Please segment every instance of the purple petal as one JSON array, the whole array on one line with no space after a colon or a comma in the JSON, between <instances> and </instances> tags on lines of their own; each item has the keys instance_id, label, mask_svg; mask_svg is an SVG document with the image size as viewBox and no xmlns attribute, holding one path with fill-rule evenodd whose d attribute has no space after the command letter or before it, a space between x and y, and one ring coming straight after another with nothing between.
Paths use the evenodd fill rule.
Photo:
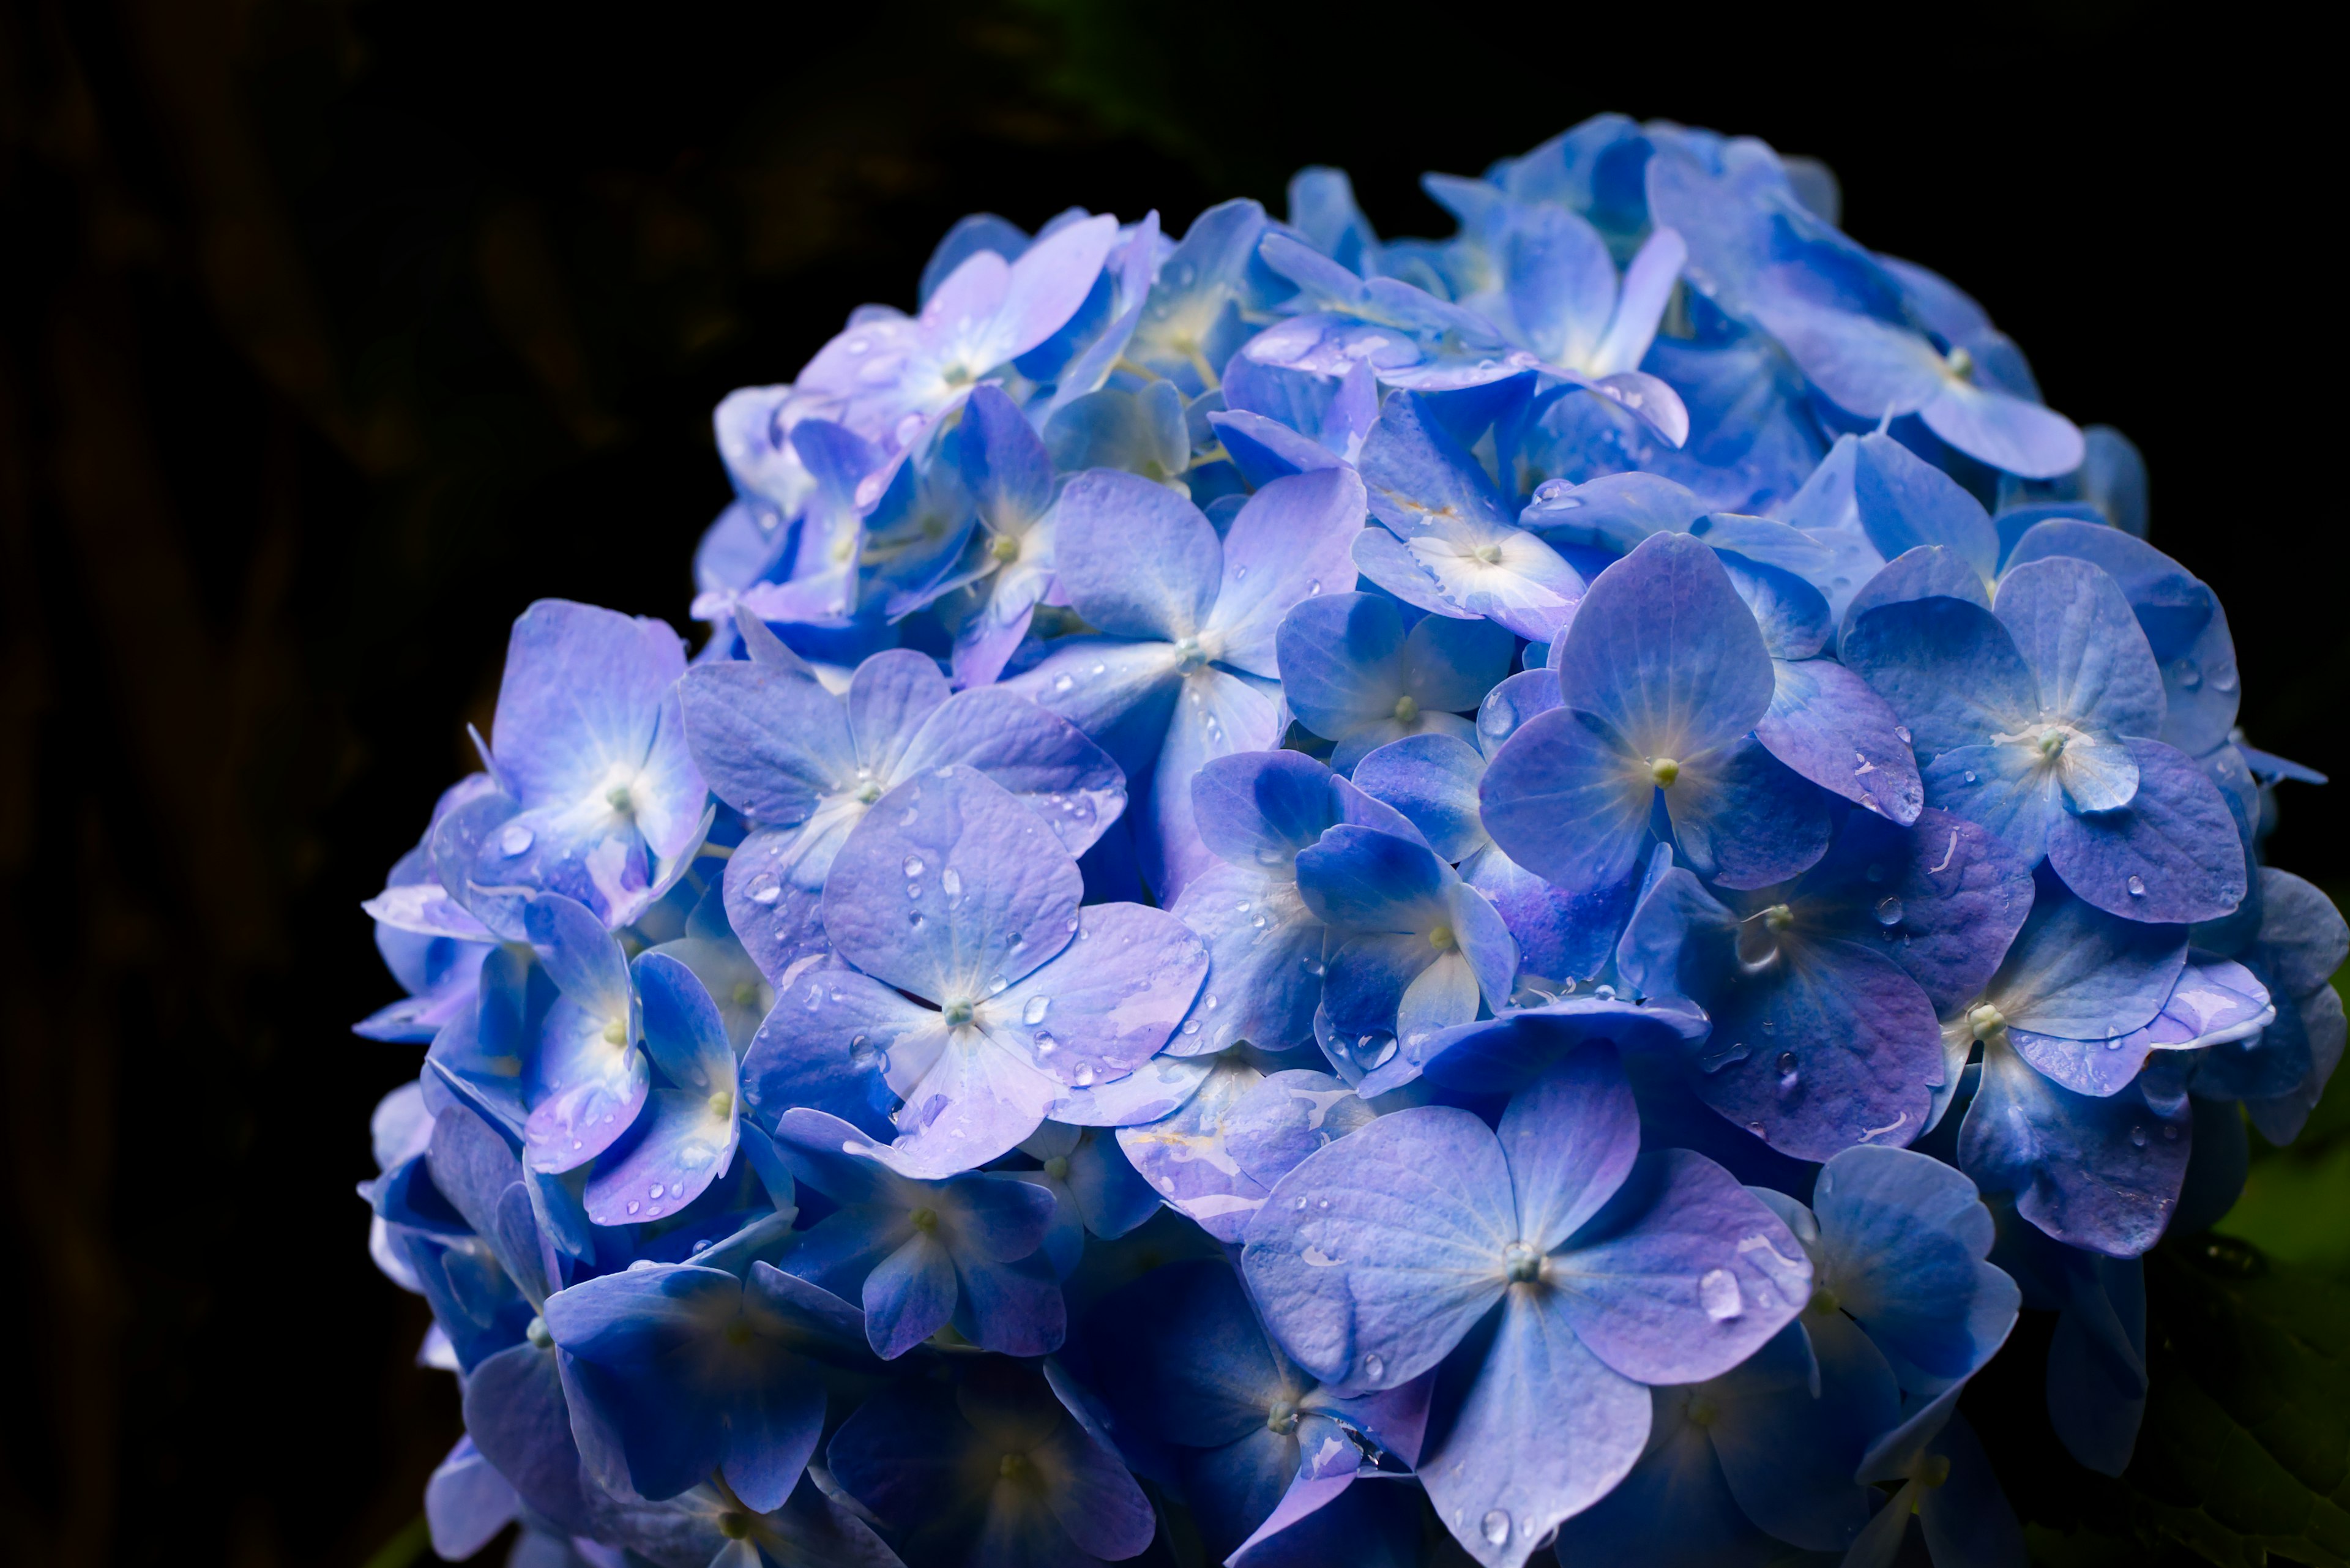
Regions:
<instances>
[{"instance_id":1,"label":"purple petal","mask_svg":"<svg viewBox=\"0 0 2350 1568\"><path fill-rule=\"evenodd\" d=\"M1537 714L1523 723L1492 758L1479 789L1485 828L1513 861L1573 892L1587 892L1616 886L1629 874L1646 846L1656 788L1646 763L1619 732L1598 716L1569 708Z\"/></svg>"},{"instance_id":2,"label":"purple petal","mask_svg":"<svg viewBox=\"0 0 2350 1568\"><path fill-rule=\"evenodd\" d=\"M1247 1174L1225 1147L1225 1122L1263 1076L1255 1069L1228 1058L1186 1063L1205 1080L1171 1115L1149 1124L1120 1127L1118 1144L1136 1170L1170 1207L1176 1209L1220 1241L1236 1241L1264 1200L1265 1189Z\"/></svg>"},{"instance_id":3,"label":"purple petal","mask_svg":"<svg viewBox=\"0 0 2350 1568\"><path fill-rule=\"evenodd\" d=\"M1923 788L1913 755L1891 707L1852 671L1833 660L1815 659L1796 662L1774 660L1776 681L1770 707L1754 730L1756 739L1782 763L1812 782L1898 823L1914 822L1923 805Z\"/></svg>"},{"instance_id":4,"label":"purple petal","mask_svg":"<svg viewBox=\"0 0 2350 1568\"><path fill-rule=\"evenodd\" d=\"M1545 1277L1558 1292L1559 1311L1599 1359L1626 1376L1650 1383L1690 1382L1718 1376L1744 1360L1800 1313L1811 1295L1812 1269L1801 1245L1774 1213L1714 1162L1684 1149L1643 1154L1603 1210L1551 1259Z\"/></svg>"},{"instance_id":5,"label":"purple petal","mask_svg":"<svg viewBox=\"0 0 2350 1568\"><path fill-rule=\"evenodd\" d=\"M1273 481L1248 499L1224 538L1222 586L1204 628L1215 659L1268 679L1280 673L1274 655L1274 631L1291 607L1319 595L1349 592L1355 585L1350 545L1365 522L1362 483L1349 469L1332 468Z\"/></svg>"},{"instance_id":6,"label":"purple petal","mask_svg":"<svg viewBox=\"0 0 2350 1568\"><path fill-rule=\"evenodd\" d=\"M1159 1051L1191 1008L1209 967L1206 948L1174 915L1138 904L1091 905L1078 911L1079 931L1056 957L979 1006L974 1017L980 1027L1058 1080L1079 1087L1131 1072Z\"/></svg>"},{"instance_id":7,"label":"purple petal","mask_svg":"<svg viewBox=\"0 0 2350 1568\"><path fill-rule=\"evenodd\" d=\"M1384 1116L1304 1161L1274 1188L1249 1228L1243 1262L1248 1281L1274 1334L1295 1360L1328 1383L1360 1390L1393 1387L1434 1366L1509 1290L1502 1254L1517 1231L1508 1166L1492 1134L1471 1114L1446 1107L1420 1106Z\"/></svg>"},{"instance_id":8,"label":"purple petal","mask_svg":"<svg viewBox=\"0 0 2350 1568\"><path fill-rule=\"evenodd\" d=\"M1511 1099L1499 1125L1498 1137L1510 1168L1515 1196L1518 1238L1545 1254L1559 1246L1613 1196L1638 1158L1640 1138L1638 1110L1613 1049L1602 1043L1577 1048Z\"/></svg>"},{"instance_id":9,"label":"purple petal","mask_svg":"<svg viewBox=\"0 0 2350 1568\"><path fill-rule=\"evenodd\" d=\"M1073 856L1083 855L1126 807L1126 780L1118 765L1068 721L1005 689L988 687L959 693L933 710L908 743L892 776L902 778L958 763L977 769L1038 814Z\"/></svg>"},{"instance_id":10,"label":"purple petal","mask_svg":"<svg viewBox=\"0 0 2350 1568\"><path fill-rule=\"evenodd\" d=\"M1512 1290L1477 1360L1447 1367L1440 1382L1432 1441L1417 1468L1439 1516L1474 1560L1492 1568L1517 1568L1543 1545L1559 1524L1602 1498L1633 1468L1646 1442L1650 1417L1648 1391L1607 1366L1580 1338L1555 1298Z\"/></svg>"}]
</instances>

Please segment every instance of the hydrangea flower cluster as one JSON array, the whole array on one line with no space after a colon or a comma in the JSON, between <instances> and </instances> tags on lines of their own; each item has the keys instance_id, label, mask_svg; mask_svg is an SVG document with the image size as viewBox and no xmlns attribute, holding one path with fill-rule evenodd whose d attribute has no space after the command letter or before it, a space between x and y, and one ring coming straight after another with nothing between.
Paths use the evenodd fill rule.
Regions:
<instances>
[{"instance_id":1,"label":"hydrangea flower cluster","mask_svg":"<svg viewBox=\"0 0 2350 1568\"><path fill-rule=\"evenodd\" d=\"M425 1358L459 1375L467 1431L427 1495L435 1545L461 1558L519 1518L533 1563L1068 1565L1136 1559L1232 1564L1586 1562L2022 1564L2022 1534L1958 1404L2026 1306L2062 1314L2047 1367L2051 1417L2082 1463L2118 1473L2146 1396L2141 1253L2217 1210L2189 1162L2225 1171L2244 1120L2290 1139L2342 1055L2344 921L2306 882L2260 863L2270 788L2308 772L2242 743L2229 623L2209 587L2147 543L2144 472L2128 442L2044 408L2020 350L1953 285L1844 236L1826 171L1750 140L1607 116L1471 180L1430 176L1453 238L1381 241L1335 170L1301 172L1283 220L1235 200L1186 232L1072 210L1033 236L991 215L959 223L924 271L917 311L865 306L791 384L739 390L715 414L736 494L696 556L698 653L661 622L547 600L516 622L491 735L368 911L406 997L359 1028L427 1051L374 1119L373 1255L435 1314Z\"/></svg>"}]
</instances>

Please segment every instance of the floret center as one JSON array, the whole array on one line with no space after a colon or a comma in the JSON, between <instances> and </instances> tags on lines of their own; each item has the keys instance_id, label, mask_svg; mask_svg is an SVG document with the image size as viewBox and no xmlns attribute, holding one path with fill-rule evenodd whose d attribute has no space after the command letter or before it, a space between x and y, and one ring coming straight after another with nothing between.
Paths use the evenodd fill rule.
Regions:
<instances>
[{"instance_id":1,"label":"floret center","mask_svg":"<svg viewBox=\"0 0 2350 1568\"><path fill-rule=\"evenodd\" d=\"M1534 1282L1541 1279L1544 1259L1542 1252L1525 1241L1514 1241L1503 1249L1503 1259L1505 1272L1511 1282Z\"/></svg>"},{"instance_id":2,"label":"floret center","mask_svg":"<svg viewBox=\"0 0 2350 1568\"><path fill-rule=\"evenodd\" d=\"M1948 373L1955 378L1965 379L1970 375L1974 368L1974 362L1970 352L1963 347L1954 346L1945 358L1945 367Z\"/></svg>"},{"instance_id":3,"label":"floret center","mask_svg":"<svg viewBox=\"0 0 2350 1568\"><path fill-rule=\"evenodd\" d=\"M1439 925L1428 933L1428 940L1431 946L1440 951L1449 951L1457 947L1457 935L1449 925Z\"/></svg>"},{"instance_id":4,"label":"floret center","mask_svg":"<svg viewBox=\"0 0 2350 1568\"><path fill-rule=\"evenodd\" d=\"M634 805L631 792L626 784L613 786L605 793L608 804L616 814L624 815L632 815Z\"/></svg>"},{"instance_id":5,"label":"floret center","mask_svg":"<svg viewBox=\"0 0 2350 1568\"><path fill-rule=\"evenodd\" d=\"M860 804L870 805L878 801L883 792L882 787L879 781L868 780L859 785L855 794L855 797Z\"/></svg>"},{"instance_id":6,"label":"floret center","mask_svg":"<svg viewBox=\"0 0 2350 1568\"><path fill-rule=\"evenodd\" d=\"M1987 1041L2005 1028L2007 1021L2003 1014L1996 1006L1986 1002L1974 1007L1968 1012L1968 1020L1973 1038L1979 1041Z\"/></svg>"},{"instance_id":7,"label":"floret center","mask_svg":"<svg viewBox=\"0 0 2350 1568\"><path fill-rule=\"evenodd\" d=\"M1055 1156L1044 1160L1042 1168L1045 1175L1055 1181L1066 1181L1069 1171L1069 1161L1066 1157Z\"/></svg>"},{"instance_id":8,"label":"floret center","mask_svg":"<svg viewBox=\"0 0 2350 1568\"><path fill-rule=\"evenodd\" d=\"M1473 553L1476 558L1488 565L1499 565L1503 558L1503 550L1501 545L1494 543L1489 543L1476 548Z\"/></svg>"},{"instance_id":9,"label":"floret center","mask_svg":"<svg viewBox=\"0 0 2350 1568\"><path fill-rule=\"evenodd\" d=\"M934 1210L925 1207L913 1209L908 1215L908 1221L912 1228L926 1234L936 1231L939 1222L939 1217Z\"/></svg>"},{"instance_id":10,"label":"floret center","mask_svg":"<svg viewBox=\"0 0 2350 1568\"><path fill-rule=\"evenodd\" d=\"M1027 1454L1017 1452L1004 1454L1000 1460L999 1474L1001 1478L1008 1480L1023 1480L1031 1473L1032 1465Z\"/></svg>"},{"instance_id":11,"label":"floret center","mask_svg":"<svg viewBox=\"0 0 2350 1568\"><path fill-rule=\"evenodd\" d=\"M710 1095L707 1104L711 1114L714 1119L725 1119L731 1117L733 1107L733 1095L729 1091L722 1090Z\"/></svg>"},{"instance_id":12,"label":"floret center","mask_svg":"<svg viewBox=\"0 0 2350 1568\"><path fill-rule=\"evenodd\" d=\"M628 1029L625 1020L616 1019L608 1022L600 1034L606 1044L615 1046L624 1045L628 1040Z\"/></svg>"},{"instance_id":13,"label":"floret center","mask_svg":"<svg viewBox=\"0 0 2350 1568\"><path fill-rule=\"evenodd\" d=\"M1398 698L1393 710L1393 716L1399 723L1409 724L1414 723L1419 715L1420 710L1416 699L1408 693Z\"/></svg>"},{"instance_id":14,"label":"floret center","mask_svg":"<svg viewBox=\"0 0 2350 1568\"><path fill-rule=\"evenodd\" d=\"M1794 922L1794 911L1789 904L1780 903L1769 907L1763 912L1762 919L1765 928L1775 933L1786 931Z\"/></svg>"},{"instance_id":15,"label":"floret center","mask_svg":"<svg viewBox=\"0 0 2350 1568\"><path fill-rule=\"evenodd\" d=\"M1176 641L1172 646L1179 670L1189 672L1208 661L1209 654L1197 637L1185 637Z\"/></svg>"},{"instance_id":16,"label":"floret center","mask_svg":"<svg viewBox=\"0 0 2350 1568\"><path fill-rule=\"evenodd\" d=\"M751 1521L748 1515L738 1511L729 1511L721 1515L717 1522L720 1534L729 1540L745 1540L751 1532Z\"/></svg>"},{"instance_id":17,"label":"floret center","mask_svg":"<svg viewBox=\"0 0 2350 1568\"><path fill-rule=\"evenodd\" d=\"M1021 553L1021 540L1008 535L999 535L993 538L989 546L989 555L999 563L1009 563L1018 558Z\"/></svg>"},{"instance_id":18,"label":"floret center","mask_svg":"<svg viewBox=\"0 0 2350 1568\"><path fill-rule=\"evenodd\" d=\"M973 1016L973 1004L967 1000L956 999L948 1001L941 1009L943 1021L951 1026L958 1026L969 1023Z\"/></svg>"},{"instance_id":19,"label":"floret center","mask_svg":"<svg viewBox=\"0 0 2350 1568\"><path fill-rule=\"evenodd\" d=\"M1299 1412L1291 1401L1278 1398L1269 1407L1266 1422L1267 1428L1277 1435L1287 1436L1295 1431L1299 1422Z\"/></svg>"},{"instance_id":20,"label":"floret center","mask_svg":"<svg viewBox=\"0 0 2350 1568\"><path fill-rule=\"evenodd\" d=\"M540 1349L551 1348L554 1343L550 1333L542 1316L533 1315L525 1328L525 1338L532 1345Z\"/></svg>"},{"instance_id":21,"label":"floret center","mask_svg":"<svg viewBox=\"0 0 2350 1568\"><path fill-rule=\"evenodd\" d=\"M1654 784L1660 788L1669 788L1674 784L1679 776L1680 765L1677 760L1669 757L1659 757L1651 760L1649 766L1649 774Z\"/></svg>"}]
</instances>

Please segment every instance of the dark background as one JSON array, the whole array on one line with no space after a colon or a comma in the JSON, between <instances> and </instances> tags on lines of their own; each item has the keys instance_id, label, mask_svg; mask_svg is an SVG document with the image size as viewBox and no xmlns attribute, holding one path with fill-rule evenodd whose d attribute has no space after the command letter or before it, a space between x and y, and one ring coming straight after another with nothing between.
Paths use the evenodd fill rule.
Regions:
<instances>
[{"instance_id":1,"label":"dark background","mask_svg":"<svg viewBox=\"0 0 2350 1568\"><path fill-rule=\"evenodd\" d=\"M0 1037L6 1052L0 1556L23 1563L360 1564L400 1536L458 1421L452 1381L411 1364L424 1311L377 1275L363 1252L368 1109L418 1058L345 1030L392 994L358 908L469 759L462 724L487 721L508 621L534 597L564 595L684 621L691 543L726 497L707 413L736 384L786 380L861 299L907 305L931 244L960 213L991 208L1031 227L1071 202L1181 226L1209 201L1247 192L1274 207L1295 165L1343 162L1383 233L1444 233L1413 180L1425 168L1468 173L1607 108L1755 133L1837 171L1851 233L1958 279L2029 349L2051 402L2080 421L2119 424L2149 456L2156 541L2210 580L2232 612L2253 739L2340 775L2349 651L2327 538L2341 526L2294 457L2334 411L2314 378L2339 336L2334 269L2312 267L2325 185L2302 171L2293 40L2262 37L2251 15L2190 32L2129 4L1972 8L1967 21L1892 22L1886 7L1753 11L1738 20L1650 6L1323 8L999 0L845 5L524 5L452 0L0 0ZM2350 879L2350 839L2307 793L2289 801L2273 857L2325 885Z\"/></svg>"}]
</instances>

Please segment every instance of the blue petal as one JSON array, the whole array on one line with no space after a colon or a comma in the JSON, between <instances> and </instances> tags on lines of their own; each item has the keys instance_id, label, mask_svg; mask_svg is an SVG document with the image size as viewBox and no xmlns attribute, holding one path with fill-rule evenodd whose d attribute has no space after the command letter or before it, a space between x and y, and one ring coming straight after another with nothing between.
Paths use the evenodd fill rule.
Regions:
<instances>
[{"instance_id":1,"label":"blue petal","mask_svg":"<svg viewBox=\"0 0 2350 1568\"><path fill-rule=\"evenodd\" d=\"M1950 548L1982 582L1991 579L1998 565L1998 537L1981 504L1954 480L1887 435L1872 433L1858 440L1853 475L1854 493L1860 525L1887 562L1919 545Z\"/></svg>"},{"instance_id":2,"label":"blue petal","mask_svg":"<svg viewBox=\"0 0 2350 1568\"><path fill-rule=\"evenodd\" d=\"M932 1000L974 999L1033 970L1064 947L1074 934L1082 882L1074 862L1035 815L978 772L957 768L910 781L882 797L844 846L826 887L826 930L845 957L881 980Z\"/></svg>"},{"instance_id":3,"label":"blue petal","mask_svg":"<svg viewBox=\"0 0 2350 1568\"><path fill-rule=\"evenodd\" d=\"M1981 1082L1959 1134L1960 1164L1985 1190L2013 1190L2019 1212L2048 1234L2075 1246L2117 1257L2137 1256L2160 1238L2176 1203L2189 1152L2189 1116L2185 1096L2151 1097L2145 1077L2110 1097L2092 1098L2074 1094L2041 1075L2012 1049L1995 1040L1986 1043Z\"/></svg>"},{"instance_id":4,"label":"blue petal","mask_svg":"<svg viewBox=\"0 0 2350 1568\"><path fill-rule=\"evenodd\" d=\"M2054 556L2076 557L2100 566L2117 583L2130 605L2161 671L2168 711L2158 738L2191 755L2200 755L2226 740L2237 716L2241 685L2225 614L2209 587L2163 554L2117 528L2068 517L2052 517L2033 526L2017 541L2009 564L2018 566Z\"/></svg>"},{"instance_id":5,"label":"blue petal","mask_svg":"<svg viewBox=\"0 0 2350 1568\"><path fill-rule=\"evenodd\" d=\"M1775 757L1759 739L1751 736L1684 765L1674 786L1660 793L1679 846L1693 867L1723 886L1742 888L1764 887L1790 877L1814 864L1825 851L1831 834L1826 798L1814 784Z\"/></svg>"},{"instance_id":6,"label":"blue petal","mask_svg":"<svg viewBox=\"0 0 2350 1568\"><path fill-rule=\"evenodd\" d=\"M1209 972L1197 1002L1167 1049L1179 1056L1222 1051L1245 1040L1271 1052L1304 1046L1312 1040L1313 1017L1323 993L1325 928L1304 904L1292 880L1266 871L1236 865L1213 867L1188 884L1171 911L1204 940L1209 955ZM1217 1007L1204 1005L1210 995L1219 999Z\"/></svg>"},{"instance_id":7,"label":"blue petal","mask_svg":"<svg viewBox=\"0 0 2350 1568\"><path fill-rule=\"evenodd\" d=\"M1232 521L1223 544L1221 587L1201 634L1215 659L1268 679L1282 672L1275 658L1275 629L1294 606L1353 589L1354 569L1349 548L1364 520L1363 485L1350 470L1333 468L1273 481L1251 497Z\"/></svg>"},{"instance_id":8,"label":"blue petal","mask_svg":"<svg viewBox=\"0 0 2350 1568\"><path fill-rule=\"evenodd\" d=\"M1638 1115L1614 1050L1603 1043L1579 1046L1511 1098L1496 1131L1509 1167L1515 1198L1518 1238L1544 1253L1556 1249L1607 1202L1629 1174L1639 1149Z\"/></svg>"},{"instance_id":9,"label":"blue petal","mask_svg":"<svg viewBox=\"0 0 2350 1568\"><path fill-rule=\"evenodd\" d=\"M1073 479L1063 491L1055 511L1055 563L1063 592L1090 625L1113 636L1173 641L1201 631L1216 601L1222 572L1222 546L1212 527L1196 507L1165 487L1138 475L1101 469Z\"/></svg>"},{"instance_id":10,"label":"blue petal","mask_svg":"<svg viewBox=\"0 0 2350 1568\"><path fill-rule=\"evenodd\" d=\"M1558 660L1560 682L1570 706L1600 716L1617 728L1640 756L1689 759L1727 743L1752 728L1769 705L1773 680L1770 660L1752 616L1711 549L1684 535L1661 534L1650 537L1594 582L1578 609Z\"/></svg>"},{"instance_id":11,"label":"blue petal","mask_svg":"<svg viewBox=\"0 0 2350 1568\"><path fill-rule=\"evenodd\" d=\"M1478 787L1486 767L1483 756L1471 744L1449 735L1430 734L1407 737L1381 747L1366 756L1355 770L1354 782L1366 792L1403 812L1442 859L1458 863L1489 842L1479 812ZM1432 617L1422 625L1440 623Z\"/></svg>"},{"instance_id":12,"label":"blue petal","mask_svg":"<svg viewBox=\"0 0 2350 1568\"><path fill-rule=\"evenodd\" d=\"M1842 659L1887 699L1913 736L1911 743L1925 763L1960 748L1986 745L1995 734L2019 735L2039 717L2040 697L2034 677L2004 625L1988 610L1961 600L1938 597L1880 605L1856 618L1844 639Z\"/></svg>"},{"instance_id":13,"label":"blue petal","mask_svg":"<svg viewBox=\"0 0 2350 1568\"><path fill-rule=\"evenodd\" d=\"M1523 723L1492 757L1479 787L1485 828L1513 861L1575 893L1614 888L1628 875L1646 847L1656 789L1646 762L1618 730L1598 716L1569 708L1536 714Z\"/></svg>"},{"instance_id":14,"label":"blue petal","mask_svg":"<svg viewBox=\"0 0 2350 1568\"><path fill-rule=\"evenodd\" d=\"M490 1356L473 1368L463 1385L464 1419L473 1442L526 1505L562 1526L581 1531L588 1527L587 1506L581 1491L581 1451L574 1438L572 1422L555 1354L525 1342Z\"/></svg>"},{"instance_id":15,"label":"blue petal","mask_svg":"<svg viewBox=\"0 0 2350 1568\"><path fill-rule=\"evenodd\" d=\"M1820 1224L1819 1266L1822 1282L1884 1350L1908 1390L1929 1396L1980 1369L2003 1343L2021 1306L2021 1292L2004 1272L1984 1261L1994 1239L1991 1219L1969 1179L1937 1159L1905 1149L1871 1147L1845 1150L1827 1162L1815 1187L1813 1205Z\"/></svg>"},{"instance_id":16,"label":"blue petal","mask_svg":"<svg viewBox=\"0 0 2350 1568\"><path fill-rule=\"evenodd\" d=\"M1994 608L2034 676L2046 713L2088 731L2150 737L2159 732L2166 710L2162 684L2152 653L2118 585L2097 566L2068 557L2051 557L2011 568L2002 579Z\"/></svg>"},{"instance_id":17,"label":"blue petal","mask_svg":"<svg viewBox=\"0 0 2350 1568\"><path fill-rule=\"evenodd\" d=\"M2140 921L2187 923L2217 919L2235 910L2247 890L2244 848L2224 799L2208 774L2178 751L2159 742L2132 738L2126 742L2139 784L2126 805L2116 810L2064 814L2049 824L2047 843L2050 866L2079 897L2116 915Z\"/></svg>"}]
</instances>

